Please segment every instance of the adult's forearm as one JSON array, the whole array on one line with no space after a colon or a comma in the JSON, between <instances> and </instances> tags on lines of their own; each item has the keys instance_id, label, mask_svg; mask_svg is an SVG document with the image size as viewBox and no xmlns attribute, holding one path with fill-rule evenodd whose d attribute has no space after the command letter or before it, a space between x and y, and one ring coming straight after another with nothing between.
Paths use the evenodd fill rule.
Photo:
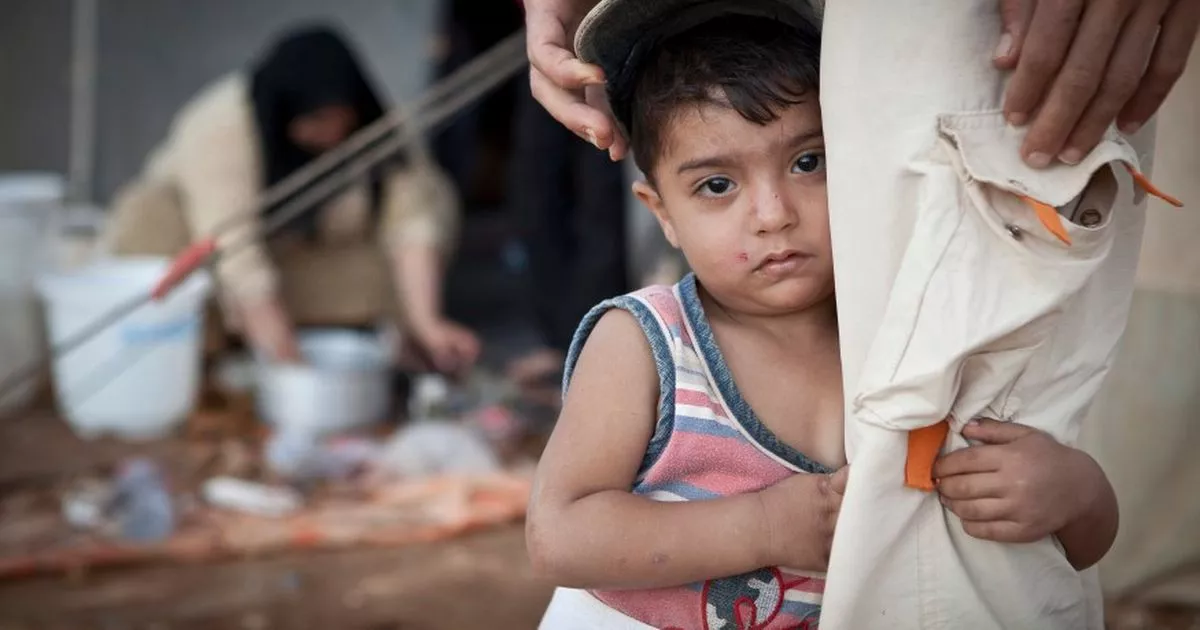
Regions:
<instances>
[{"instance_id":1,"label":"adult's forearm","mask_svg":"<svg viewBox=\"0 0 1200 630\"><path fill-rule=\"evenodd\" d=\"M401 307L409 325L418 329L428 326L442 317L442 294L443 268L440 254L434 246L409 243L393 254L394 276L398 284L397 291L400 297Z\"/></svg>"},{"instance_id":2,"label":"adult's forearm","mask_svg":"<svg viewBox=\"0 0 1200 630\"><path fill-rule=\"evenodd\" d=\"M274 360L288 362L300 360L299 351L296 343L294 326L281 301L275 293L265 293L255 297L242 299L238 305L244 325L244 332L250 343L257 351Z\"/></svg>"}]
</instances>

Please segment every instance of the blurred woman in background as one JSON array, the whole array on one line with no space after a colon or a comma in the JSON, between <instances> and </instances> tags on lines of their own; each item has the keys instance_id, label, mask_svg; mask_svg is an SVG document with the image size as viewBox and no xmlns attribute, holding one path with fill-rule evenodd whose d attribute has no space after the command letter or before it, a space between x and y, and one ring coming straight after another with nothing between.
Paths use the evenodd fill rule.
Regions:
<instances>
[{"instance_id":1,"label":"blurred woman in background","mask_svg":"<svg viewBox=\"0 0 1200 630\"><path fill-rule=\"evenodd\" d=\"M218 235L218 247L225 250L216 267L222 313L227 331L242 334L255 350L280 361L298 361L297 326L369 326L395 320L441 372L458 372L472 365L481 347L474 333L444 317L441 296L444 265L459 223L459 201L451 183L419 146L406 150L287 227L267 243L257 229L280 205L267 208L262 216L248 216L263 192L384 115L384 108L351 50L335 32L321 26L290 31L248 72L229 75L204 90L176 116L168 138L151 157L141 177L119 193L107 239L114 255L173 255L232 220L244 219L237 228Z\"/></svg>"}]
</instances>

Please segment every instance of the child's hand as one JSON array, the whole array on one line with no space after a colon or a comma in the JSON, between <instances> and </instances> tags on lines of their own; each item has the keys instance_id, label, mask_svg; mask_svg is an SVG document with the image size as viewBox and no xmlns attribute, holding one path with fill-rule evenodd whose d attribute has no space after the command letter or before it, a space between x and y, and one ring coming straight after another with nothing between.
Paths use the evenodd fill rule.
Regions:
<instances>
[{"instance_id":1,"label":"child's hand","mask_svg":"<svg viewBox=\"0 0 1200 630\"><path fill-rule=\"evenodd\" d=\"M943 504L962 519L965 532L976 538L1010 543L1033 542L1058 532L1089 509L1107 483L1102 471L1090 457L1081 451L1061 445L1046 433L1020 424L979 419L967 425L962 432L965 438L983 443L942 456L935 464L933 472Z\"/></svg>"},{"instance_id":2,"label":"child's hand","mask_svg":"<svg viewBox=\"0 0 1200 630\"><path fill-rule=\"evenodd\" d=\"M759 496L764 509L769 534L763 542L763 566L780 566L793 569L822 571L827 568L835 525L848 478L849 466L829 475L813 474L796 474L760 492Z\"/></svg>"}]
</instances>

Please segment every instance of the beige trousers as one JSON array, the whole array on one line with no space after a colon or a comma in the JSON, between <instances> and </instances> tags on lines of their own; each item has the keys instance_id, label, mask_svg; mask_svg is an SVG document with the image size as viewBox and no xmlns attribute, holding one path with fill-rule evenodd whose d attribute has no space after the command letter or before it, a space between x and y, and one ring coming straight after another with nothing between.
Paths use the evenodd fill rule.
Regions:
<instances>
[{"instance_id":1,"label":"beige trousers","mask_svg":"<svg viewBox=\"0 0 1200 630\"><path fill-rule=\"evenodd\" d=\"M1021 545L991 543L966 536L959 519L942 507L935 494L905 485L910 433L950 419L944 451L966 447L959 430L971 417L986 416L1031 425L1075 445L1083 419L1101 386L1127 319L1144 220L1144 200L1125 166L1148 170L1150 129L1132 143L1112 132L1081 165L1031 170L1018 157L1025 130L1008 127L1000 110L1006 76L992 68L991 55L1001 30L997 0L836 1L827 3L822 70L822 103L829 162L829 197L847 410L846 447L852 470L834 541L820 627L826 630L1103 628L1101 597L1095 572L1076 573L1054 539Z\"/></svg>"}]
</instances>

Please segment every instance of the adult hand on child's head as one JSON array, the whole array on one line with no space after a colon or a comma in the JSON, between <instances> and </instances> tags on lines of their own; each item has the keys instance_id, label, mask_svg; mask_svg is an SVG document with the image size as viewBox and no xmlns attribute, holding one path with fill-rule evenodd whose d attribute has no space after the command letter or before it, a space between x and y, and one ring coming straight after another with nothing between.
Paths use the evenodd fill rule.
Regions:
<instances>
[{"instance_id":1,"label":"adult hand on child's head","mask_svg":"<svg viewBox=\"0 0 1200 630\"><path fill-rule=\"evenodd\" d=\"M576 57L573 48L574 33L587 11L597 4L597 0L526 0L527 52L531 63L530 82L533 95L556 120L599 149L608 150L613 160L620 160L626 153L627 145L608 110L604 93L604 73L598 66L584 63Z\"/></svg>"},{"instance_id":2,"label":"adult hand on child's head","mask_svg":"<svg viewBox=\"0 0 1200 630\"><path fill-rule=\"evenodd\" d=\"M1057 532L1086 511L1107 481L1098 465L1085 453L1060 444L1047 433L1020 424L990 420L980 420L968 424L962 434L965 438L981 443L947 454L936 461L933 472L941 498L946 507L961 519L966 533L977 538L1010 543L1033 542Z\"/></svg>"},{"instance_id":3,"label":"adult hand on child's head","mask_svg":"<svg viewBox=\"0 0 1200 630\"><path fill-rule=\"evenodd\" d=\"M845 466L836 472L828 475L812 474L795 474L759 493L764 511L769 534L764 541L763 565L821 572L827 568L834 530L848 479L849 467Z\"/></svg>"},{"instance_id":4,"label":"adult hand on child's head","mask_svg":"<svg viewBox=\"0 0 1200 630\"><path fill-rule=\"evenodd\" d=\"M1115 121L1124 133L1135 133L1158 109L1182 73L1200 26L1200 0L1000 0L1005 26L995 57L996 66L1014 70L1005 98L1005 111L1011 123L1031 125L1022 152L1031 166L1047 166L1055 159L1076 164L1097 145L1108 126Z\"/></svg>"}]
</instances>

